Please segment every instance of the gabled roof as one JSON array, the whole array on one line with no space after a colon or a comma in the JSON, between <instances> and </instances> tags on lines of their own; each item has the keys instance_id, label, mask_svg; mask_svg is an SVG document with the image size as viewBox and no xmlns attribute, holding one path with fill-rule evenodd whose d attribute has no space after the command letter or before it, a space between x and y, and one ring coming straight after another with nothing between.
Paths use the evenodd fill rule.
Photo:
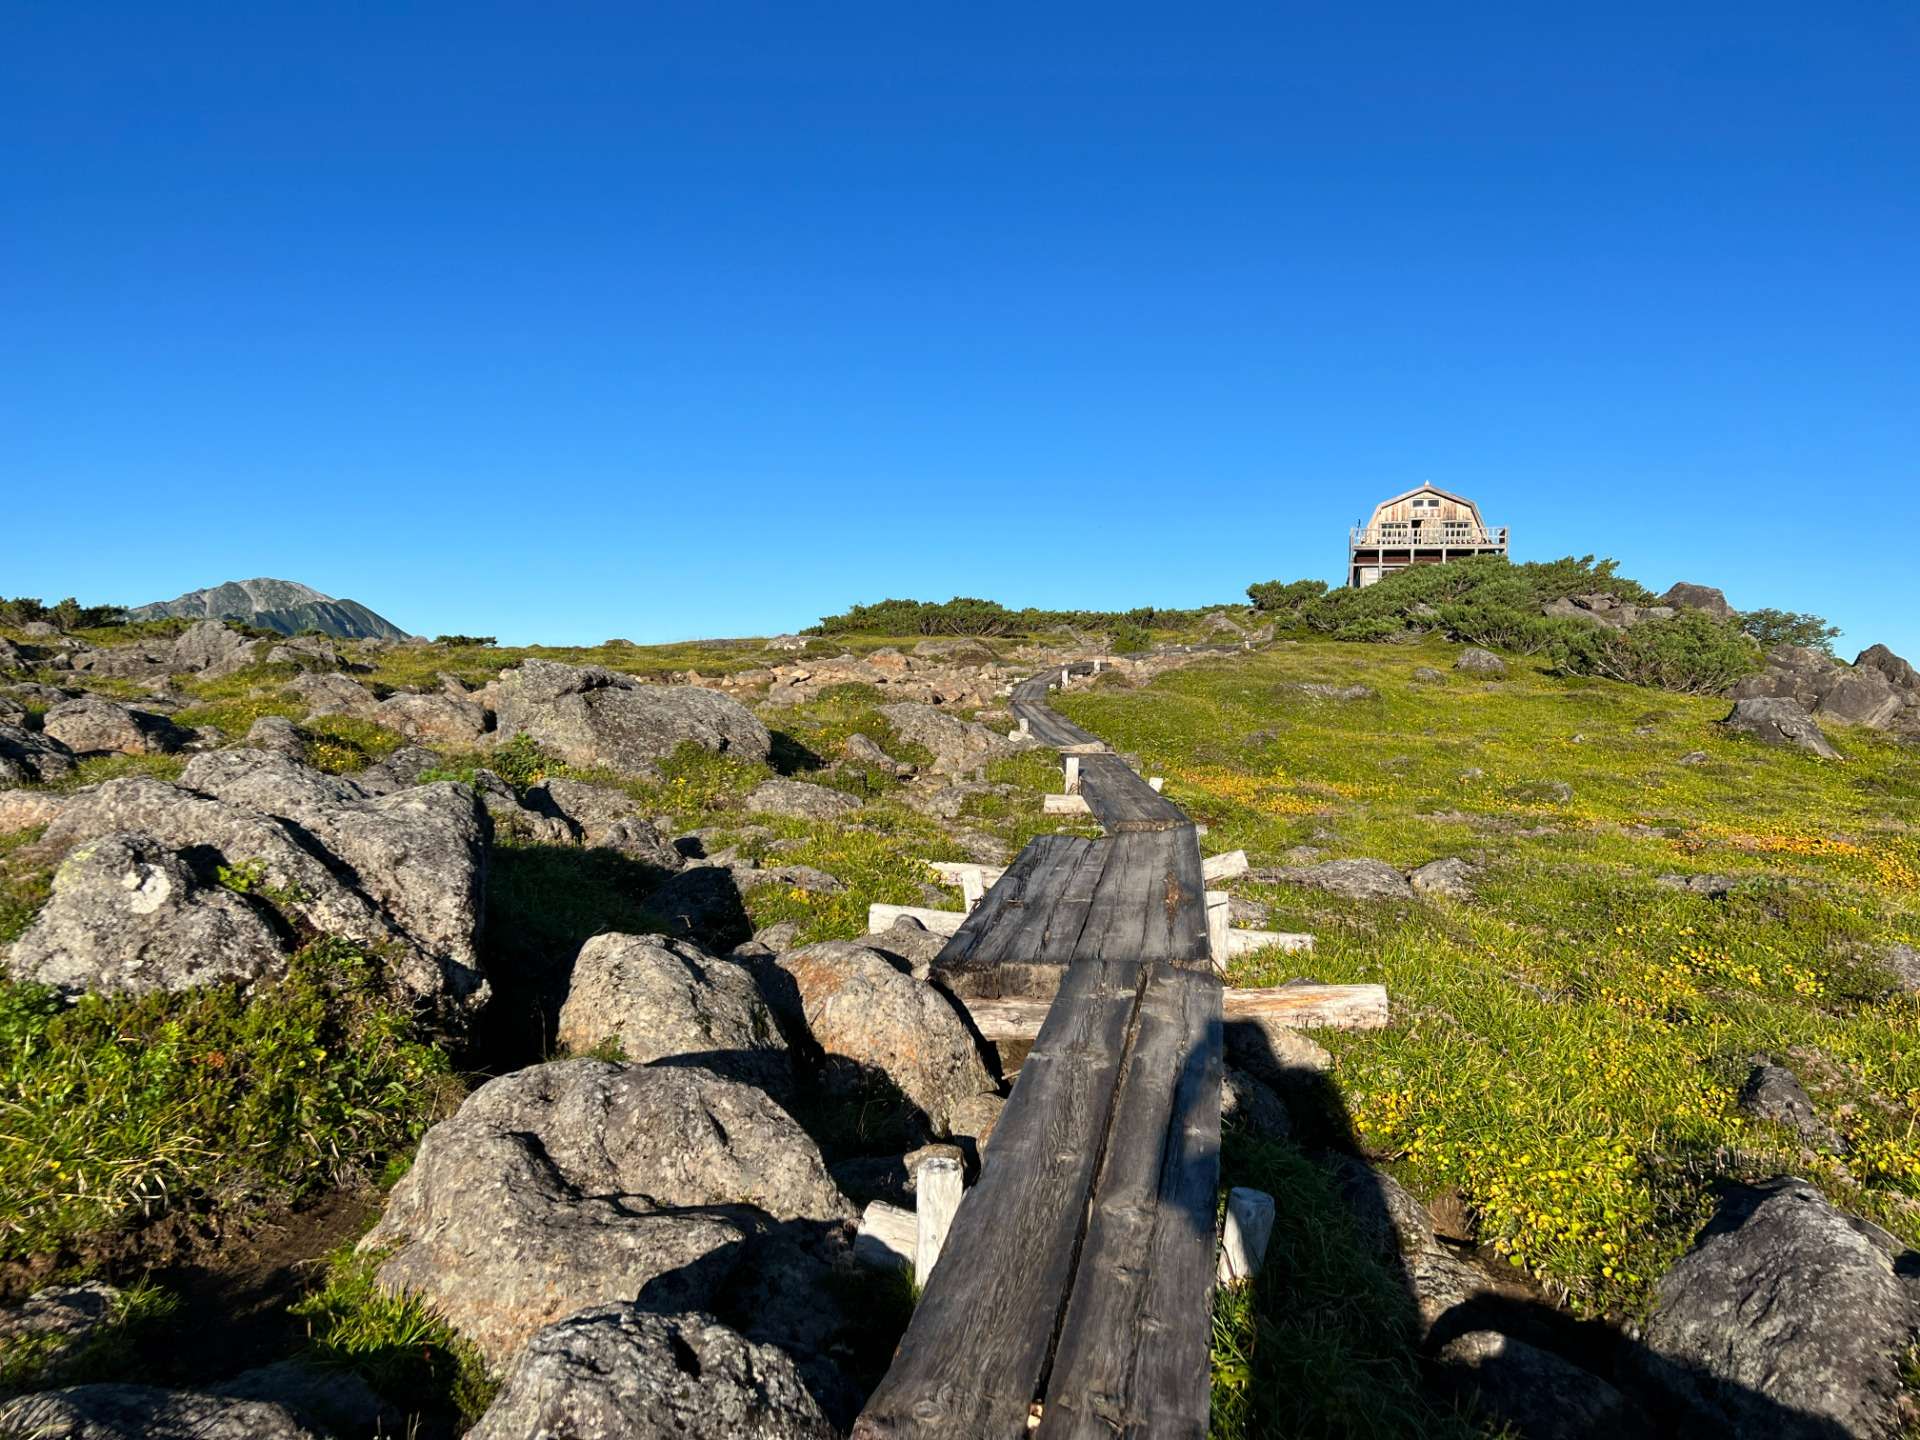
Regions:
<instances>
[{"instance_id":1,"label":"gabled roof","mask_svg":"<svg viewBox=\"0 0 1920 1440\"><path fill-rule=\"evenodd\" d=\"M1377 503L1369 524L1376 520L1385 508L1422 495L1431 495L1452 501L1470 510L1476 525L1485 526L1476 503L1456 493L1443 490L1428 482Z\"/></svg>"}]
</instances>

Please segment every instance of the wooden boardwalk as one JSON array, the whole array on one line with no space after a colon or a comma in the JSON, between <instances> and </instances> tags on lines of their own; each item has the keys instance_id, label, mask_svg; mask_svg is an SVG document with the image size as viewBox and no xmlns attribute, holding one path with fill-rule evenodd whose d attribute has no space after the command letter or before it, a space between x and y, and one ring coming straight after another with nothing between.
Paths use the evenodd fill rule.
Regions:
<instances>
[{"instance_id":1,"label":"wooden boardwalk","mask_svg":"<svg viewBox=\"0 0 1920 1440\"><path fill-rule=\"evenodd\" d=\"M1013 1440L1017 1437L1203 1437L1207 1431L1222 1061L1222 990L1208 955L1201 857L1193 824L1088 732L1054 713L1045 701L1058 669L1017 686L1012 708L1037 739L1079 755L1081 791L1107 834L1098 841L1059 835L1037 837L995 883L934 961L935 978L958 997L1053 999L984 1156L982 1175L960 1209L892 1366L854 1428L857 1439Z\"/></svg>"}]
</instances>

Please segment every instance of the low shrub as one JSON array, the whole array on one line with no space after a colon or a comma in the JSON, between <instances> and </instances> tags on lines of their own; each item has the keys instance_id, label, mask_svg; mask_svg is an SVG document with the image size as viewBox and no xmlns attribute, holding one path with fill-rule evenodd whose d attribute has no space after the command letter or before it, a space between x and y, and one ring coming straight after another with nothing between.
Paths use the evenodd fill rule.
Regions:
<instances>
[{"instance_id":1,"label":"low shrub","mask_svg":"<svg viewBox=\"0 0 1920 1440\"><path fill-rule=\"evenodd\" d=\"M1737 622L1721 621L1697 611L1683 611L1670 618L1643 621L1626 630L1617 631L1575 621L1550 640L1554 668L1563 674L1590 675L1689 694L1718 694L1759 667L1759 651Z\"/></svg>"}]
</instances>

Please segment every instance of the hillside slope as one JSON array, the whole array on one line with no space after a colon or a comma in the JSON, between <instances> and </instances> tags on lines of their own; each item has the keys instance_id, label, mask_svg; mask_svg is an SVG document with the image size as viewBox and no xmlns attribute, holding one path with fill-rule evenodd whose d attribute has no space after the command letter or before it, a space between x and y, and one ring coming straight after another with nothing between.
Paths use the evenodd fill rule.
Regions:
<instances>
[{"instance_id":1,"label":"hillside slope","mask_svg":"<svg viewBox=\"0 0 1920 1440\"><path fill-rule=\"evenodd\" d=\"M170 601L154 602L130 609L128 619L139 621L169 618L204 619L230 619L290 636L310 629L340 639L406 639L409 633L357 601L332 597L297 582L257 577L188 592Z\"/></svg>"}]
</instances>

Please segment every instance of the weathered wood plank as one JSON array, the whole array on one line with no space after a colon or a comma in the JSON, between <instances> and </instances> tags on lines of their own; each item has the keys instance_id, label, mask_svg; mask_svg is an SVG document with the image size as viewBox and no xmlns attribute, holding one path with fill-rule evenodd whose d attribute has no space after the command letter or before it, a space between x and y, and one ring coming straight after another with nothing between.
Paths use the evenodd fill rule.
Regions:
<instances>
[{"instance_id":1,"label":"weathered wood plank","mask_svg":"<svg viewBox=\"0 0 1920 1440\"><path fill-rule=\"evenodd\" d=\"M943 1251L889 1369L853 1429L853 1440L949 1440L953 1437L1020 1437L1040 1383L1077 1255L1092 1178L1107 1125L1141 977L1138 963L1112 961L1072 967L995 1130L979 1182L961 1205Z\"/></svg>"},{"instance_id":2,"label":"weathered wood plank","mask_svg":"<svg viewBox=\"0 0 1920 1440\"><path fill-rule=\"evenodd\" d=\"M1268 989L1226 988L1223 992L1223 1009L1227 1022L1248 1021L1294 1029L1368 1030L1386 1027L1390 1017L1388 995L1383 985L1301 985ZM1030 1040L1038 1035L1052 1001L1046 998L1012 996L967 998L961 1001L981 1036L989 1042Z\"/></svg>"},{"instance_id":3,"label":"weathered wood plank","mask_svg":"<svg viewBox=\"0 0 1920 1440\"><path fill-rule=\"evenodd\" d=\"M1208 965L1201 865L1197 842L1190 826L1175 830L1126 832L1108 838L1110 852L1074 954L1075 961L1092 958L1135 958L1139 960Z\"/></svg>"},{"instance_id":4,"label":"weathered wood plank","mask_svg":"<svg viewBox=\"0 0 1920 1440\"><path fill-rule=\"evenodd\" d=\"M1106 862L1109 841L1091 841L1067 835L1041 835L1030 842L933 961L933 972L954 995L1052 995L1060 983L1060 970L1071 957L1085 921L1092 888Z\"/></svg>"},{"instance_id":5,"label":"weathered wood plank","mask_svg":"<svg viewBox=\"0 0 1920 1440\"><path fill-rule=\"evenodd\" d=\"M869 905L868 920L868 933L879 933L891 928L897 920L904 918L916 921L932 933L950 936L957 932L966 919L966 912L940 910L924 907L898 905L876 902Z\"/></svg>"},{"instance_id":6,"label":"weathered wood plank","mask_svg":"<svg viewBox=\"0 0 1920 1440\"><path fill-rule=\"evenodd\" d=\"M1116 1099L1094 1203L1048 1383L1038 1440L1107 1440L1114 1436L1153 1437L1157 1440L1203 1440L1208 1424L1210 1304L1216 1266L1214 1207L1219 1165L1222 1054L1220 986L1211 974L1157 965L1147 982L1120 1094Z\"/></svg>"},{"instance_id":7,"label":"weathered wood plank","mask_svg":"<svg viewBox=\"0 0 1920 1440\"><path fill-rule=\"evenodd\" d=\"M1191 824L1183 812L1155 790L1118 757L1111 755L1089 755L1081 757L1077 793L1084 797L1093 816L1109 834L1135 830L1167 830Z\"/></svg>"}]
</instances>

